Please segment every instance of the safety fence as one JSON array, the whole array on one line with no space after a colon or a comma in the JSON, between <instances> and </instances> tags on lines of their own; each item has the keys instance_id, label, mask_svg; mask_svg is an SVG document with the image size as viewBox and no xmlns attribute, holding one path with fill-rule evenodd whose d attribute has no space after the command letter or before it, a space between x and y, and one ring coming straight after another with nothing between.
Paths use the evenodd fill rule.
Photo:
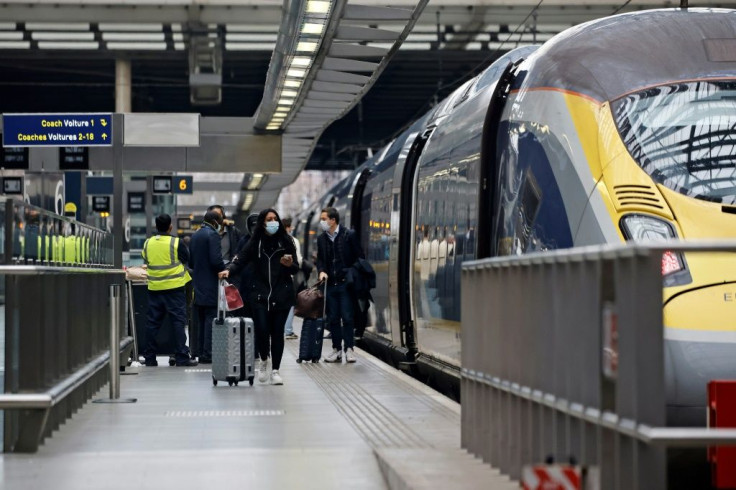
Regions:
<instances>
[{"instance_id":1,"label":"safety fence","mask_svg":"<svg viewBox=\"0 0 736 490\"><path fill-rule=\"evenodd\" d=\"M516 480L520 478L523 466L548 461L567 462L572 459L582 466L596 469L602 489L666 489L666 447L671 446L701 447L736 443L736 429L679 428L666 426L665 359L664 355L662 254L666 253L736 251L736 242L690 244L680 242L651 245L629 245L563 250L510 258L495 258L464 263L462 274L462 446Z\"/></svg>"},{"instance_id":2,"label":"safety fence","mask_svg":"<svg viewBox=\"0 0 736 490\"><path fill-rule=\"evenodd\" d=\"M16 200L8 199L0 209L0 225L3 229L0 233L2 259L0 263L8 265L31 265L108 268L113 265L113 238L112 234L64 216L60 216L35 206Z\"/></svg>"},{"instance_id":3,"label":"safety fence","mask_svg":"<svg viewBox=\"0 0 736 490\"><path fill-rule=\"evenodd\" d=\"M0 393L0 413L2 417L3 451L33 452L44 439L88 400L108 380L107 365L119 365L117 356L110 357L112 342L111 326L114 315L118 317L118 325L125 325L125 308L111 308L111 284L125 284L125 271L112 269L112 234L19 201L8 199L0 207L0 263L7 264L0 267L0 378L3 389ZM118 333L116 349L125 360L132 345L132 338Z\"/></svg>"}]
</instances>

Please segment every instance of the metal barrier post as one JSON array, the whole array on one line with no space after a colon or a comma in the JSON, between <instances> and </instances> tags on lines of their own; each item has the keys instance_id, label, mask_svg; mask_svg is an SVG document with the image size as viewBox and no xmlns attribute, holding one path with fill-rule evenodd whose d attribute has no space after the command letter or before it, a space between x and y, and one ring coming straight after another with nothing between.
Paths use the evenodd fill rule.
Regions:
<instances>
[{"instance_id":1,"label":"metal barrier post","mask_svg":"<svg viewBox=\"0 0 736 490\"><path fill-rule=\"evenodd\" d=\"M110 359L109 363L110 371L110 399L120 399L120 393L119 385L120 381L119 373L120 367L120 361L118 352L119 332L121 284L112 284L110 287Z\"/></svg>"},{"instance_id":2,"label":"metal barrier post","mask_svg":"<svg viewBox=\"0 0 736 490\"><path fill-rule=\"evenodd\" d=\"M96 403L133 403L138 400L134 398L120 399L120 392L120 325L122 288L122 284L111 284L109 297L110 303L110 356L109 360L110 374L110 399L100 399L93 401Z\"/></svg>"}]
</instances>

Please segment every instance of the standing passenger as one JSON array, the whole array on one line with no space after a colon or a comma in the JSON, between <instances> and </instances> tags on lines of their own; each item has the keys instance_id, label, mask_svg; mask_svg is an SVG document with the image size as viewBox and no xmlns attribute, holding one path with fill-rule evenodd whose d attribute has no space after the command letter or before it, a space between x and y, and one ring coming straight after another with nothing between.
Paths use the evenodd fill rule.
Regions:
<instances>
[{"instance_id":1,"label":"standing passenger","mask_svg":"<svg viewBox=\"0 0 736 490\"><path fill-rule=\"evenodd\" d=\"M234 222L228 219L223 206L219 205L213 205L208 207L207 211L214 211L219 213L222 219L222 226L220 227L219 234L221 238L221 251L223 260L227 266L236 254L238 247L238 245L242 237L238 229L234 226Z\"/></svg>"},{"instance_id":2,"label":"standing passenger","mask_svg":"<svg viewBox=\"0 0 736 490\"><path fill-rule=\"evenodd\" d=\"M300 244L297 238L292 235L293 228L292 225L292 219L288 217L282 220L285 229L287 233L293 241L295 246L297 261L300 267L302 266L302 257L300 248ZM287 318L285 328L285 339L298 339L298 336L294 333L293 328L294 308L292 305ZM292 276L292 282L294 282L293 278Z\"/></svg>"},{"instance_id":3,"label":"standing passenger","mask_svg":"<svg viewBox=\"0 0 736 490\"><path fill-rule=\"evenodd\" d=\"M346 281L347 270L355 265L359 258L364 258L356 233L343 227L339 226L339 213L335 208L327 207L322 210L320 224L323 233L318 236L317 268L319 272L319 280L327 280L327 308L328 322L332 335L333 352L325 358L325 362L342 362L343 340L346 362L351 363L356 361L354 350L354 296L347 286Z\"/></svg>"},{"instance_id":4,"label":"standing passenger","mask_svg":"<svg viewBox=\"0 0 736 490\"><path fill-rule=\"evenodd\" d=\"M198 322L198 350L200 363L207 364L212 363L212 323L217 314L218 284L218 273L225 269L221 251L221 242L218 230L222 222L222 216L215 211L207 211L204 216L204 221L201 228L192 235L191 242L191 267L193 271L194 293L194 307Z\"/></svg>"},{"instance_id":5,"label":"standing passenger","mask_svg":"<svg viewBox=\"0 0 736 490\"><path fill-rule=\"evenodd\" d=\"M295 260L296 250L293 242L286 232L276 211L272 209L266 209L259 214L253 234L244 248L233 260L227 271L221 273L219 277L228 277L230 272L235 273L252 263L247 294L247 300L251 307L256 334L259 361L257 366L259 382L266 382L268 378L267 360L270 351L272 362L271 385L282 385L283 381L279 373L284 347L284 329L289 310L295 303L295 295L291 276L298 271L298 265Z\"/></svg>"},{"instance_id":6,"label":"standing passenger","mask_svg":"<svg viewBox=\"0 0 736 490\"><path fill-rule=\"evenodd\" d=\"M166 314L170 315L174 329L176 344L175 361L177 366L196 366L198 363L190 358L189 351L186 345L185 327L187 323L186 284L190 279L185 266L189 259L189 255L185 245L177 238L170 236L172 230L171 217L165 213L155 219L158 234L146 240L143 247L142 256L147 267L149 300L146 329L146 343L144 352L145 366L157 366L155 338Z\"/></svg>"}]
</instances>

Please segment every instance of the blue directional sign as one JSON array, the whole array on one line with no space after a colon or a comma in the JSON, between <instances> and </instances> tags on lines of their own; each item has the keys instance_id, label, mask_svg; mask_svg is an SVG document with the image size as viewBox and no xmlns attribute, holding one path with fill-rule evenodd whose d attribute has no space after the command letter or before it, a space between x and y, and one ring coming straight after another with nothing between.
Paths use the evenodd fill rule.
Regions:
<instances>
[{"instance_id":1,"label":"blue directional sign","mask_svg":"<svg viewBox=\"0 0 736 490\"><path fill-rule=\"evenodd\" d=\"M104 114L92 114L3 114L3 147L10 147L50 146L54 147L81 146L112 146L112 115L108 113Z\"/></svg>"}]
</instances>

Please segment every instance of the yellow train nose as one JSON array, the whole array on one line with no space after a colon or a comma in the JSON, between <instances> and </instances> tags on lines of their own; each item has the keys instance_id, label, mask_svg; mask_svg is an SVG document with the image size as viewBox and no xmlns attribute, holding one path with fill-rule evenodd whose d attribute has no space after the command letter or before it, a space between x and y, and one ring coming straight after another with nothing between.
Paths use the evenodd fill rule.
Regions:
<instances>
[{"instance_id":1,"label":"yellow train nose","mask_svg":"<svg viewBox=\"0 0 736 490\"><path fill-rule=\"evenodd\" d=\"M706 384L712 380L736 380L736 284L719 284L681 293L668 301L663 309L667 387L668 422L673 425L705 425L707 399Z\"/></svg>"}]
</instances>

